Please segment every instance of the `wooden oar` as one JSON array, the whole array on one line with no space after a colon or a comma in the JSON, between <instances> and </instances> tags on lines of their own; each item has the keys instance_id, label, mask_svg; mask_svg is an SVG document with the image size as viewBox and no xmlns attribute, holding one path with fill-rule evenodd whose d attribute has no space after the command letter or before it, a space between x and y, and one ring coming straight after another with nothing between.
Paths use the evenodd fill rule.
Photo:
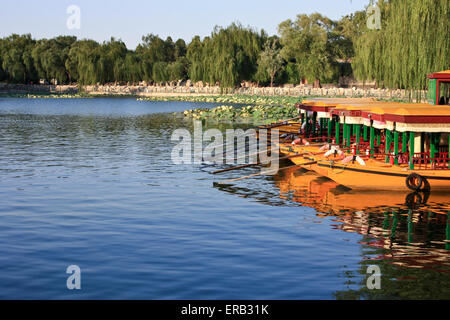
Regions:
<instances>
[{"instance_id":1,"label":"wooden oar","mask_svg":"<svg viewBox=\"0 0 450 320\"><path fill-rule=\"evenodd\" d=\"M280 168L277 170L272 170L266 171L259 173L230 180L216 183L220 185L228 184L233 182L250 178L267 174L267 173L272 172L276 173L278 171L286 170L292 168L308 165L316 164L318 162L316 161L312 162L309 162L291 166Z\"/></svg>"},{"instance_id":2,"label":"wooden oar","mask_svg":"<svg viewBox=\"0 0 450 320\"><path fill-rule=\"evenodd\" d=\"M226 169L220 170L213 172L211 173L213 174L217 174L232 171L236 170L250 167L255 166L259 166L263 164L261 163L257 163L253 164L247 164L234 167ZM298 155L293 155L280 158L277 160L284 160L302 156L306 154L296 154Z\"/></svg>"},{"instance_id":3,"label":"wooden oar","mask_svg":"<svg viewBox=\"0 0 450 320\"><path fill-rule=\"evenodd\" d=\"M268 129L270 134L272 128L293 125L295 124L286 124L286 122L296 120L302 118L300 117L296 117L291 119L281 121L267 126L260 126L246 129L248 130L253 129ZM225 142L223 144L219 144L211 147L212 148L223 147L227 147L232 145ZM295 132L278 130L281 133L288 133L295 134ZM246 135L245 132L244 134L233 137L235 138L239 138ZM258 134L256 134L257 139L258 138ZM234 140L232 143L233 143L234 146Z\"/></svg>"},{"instance_id":4,"label":"wooden oar","mask_svg":"<svg viewBox=\"0 0 450 320\"><path fill-rule=\"evenodd\" d=\"M270 145L267 146L271 148L269 148L265 150L255 153L248 155L243 156L232 159L234 160L238 160L243 159L247 157L259 156L259 155L264 153L271 152L272 150L272 146ZM273 148L275 152L276 151L279 150L279 146L278 148Z\"/></svg>"},{"instance_id":5,"label":"wooden oar","mask_svg":"<svg viewBox=\"0 0 450 320\"><path fill-rule=\"evenodd\" d=\"M264 152L268 153L266 152L278 151L279 149L280 148L276 146L272 148L272 146L271 144L267 144L266 147L267 149L260 152L255 153L248 155L241 156L234 158L233 156L232 160L238 160L243 159L247 157L259 156L259 155L264 153ZM242 152L246 153L251 150L250 149L250 147L247 151L247 149L234 150L230 150L234 157L234 153L238 153L238 154ZM228 150L224 150L222 154L225 158L227 156L228 152Z\"/></svg>"},{"instance_id":6,"label":"wooden oar","mask_svg":"<svg viewBox=\"0 0 450 320\"><path fill-rule=\"evenodd\" d=\"M255 129L270 129L282 126L286 126L290 125L285 122L287 122L299 119L302 117L300 116L293 118L270 124L271 125L265 125L254 127L249 128L246 130ZM227 143L226 142L221 145L217 145L212 147L213 148L227 145ZM245 134L241 135L239 135L234 137L234 138L238 138L247 135Z\"/></svg>"},{"instance_id":7,"label":"wooden oar","mask_svg":"<svg viewBox=\"0 0 450 320\"><path fill-rule=\"evenodd\" d=\"M298 132L292 131L278 130L278 133L284 134L288 134L297 135L300 133ZM269 135L272 135L272 130L270 130L266 133ZM258 132L257 135L258 137Z\"/></svg>"},{"instance_id":8,"label":"wooden oar","mask_svg":"<svg viewBox=\"0 0 450 320\"><path fill-rule=\"evenodd\" d=\"M239 160L247 157L258 156L263 153L266 153L272 151L271 145L269 143L268 147L270 147L266 150L263 150L263 151L252 154L239 157L232 159L235 160ZM314 144L306 145L301 145L301 147L305 147L314 146L318 147L323 146L329 143L312 143ZM277 151L279 148L281 146L278 146ZM321 153L325 153L326 152L321 152ZM321 154L320 153L316 153L319 154Z\"/></svg>"},{"instance_id":9,"label":"wooden oar","mask_svg":"<svg viewBox=\"0 0 450 320\"><path fill-rule=\"evenodd\" d=\"M256 127L255 128L266 129L275 128L273 127L287 125L286 122L287 122L300 119L301 117L302 116L298 116L293 118L292 118L273 123L269 125L264 125Z\"/></svg>"}]
</instances>

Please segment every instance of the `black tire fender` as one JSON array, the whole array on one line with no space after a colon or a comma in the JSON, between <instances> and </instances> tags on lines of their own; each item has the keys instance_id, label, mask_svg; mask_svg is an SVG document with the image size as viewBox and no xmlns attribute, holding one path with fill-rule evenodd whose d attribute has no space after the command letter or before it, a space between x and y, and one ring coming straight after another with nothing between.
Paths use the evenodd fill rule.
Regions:
<instances>
[{"instance_id":1,"label":"black tire fender","mask_svg":"<svg viewBox=\"0 0 450 320\"><path fill-rule=\"evenodd\" d=\"M417 191L421 190L424 184L424 178L418 174L414 173L411 173L406 179L406 185L410 190Z\"/></svg>"}]
</instances>

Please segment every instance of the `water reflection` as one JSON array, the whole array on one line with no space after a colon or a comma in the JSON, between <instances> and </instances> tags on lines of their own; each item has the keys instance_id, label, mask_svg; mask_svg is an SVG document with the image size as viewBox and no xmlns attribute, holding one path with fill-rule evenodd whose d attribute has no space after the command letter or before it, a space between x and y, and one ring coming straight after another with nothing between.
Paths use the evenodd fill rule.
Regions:
<instances>
[{"instance_id":1,"label":"water reflection","mask_svg":"<svg viewBox=\"0 0 450 320\"><path fill-rule=\"evenodd\" d=\"M360 268L356 273L352 270L346 270L340 276L347 279L348 290L336 291L334 296L339 299L357 299L396 298L407 299L450 298L450 231L450 203L449 194L443 193L367 192L353 191L313 172L302 169L293 168L281 172L272 178L267 178L261 190L258 183L246 188L228 185L221 188L222 190L258 200L264 203L276 206L285 205L296 205L315 208L317 219L332 219L334 229L361 235L359 243L361 247ZM382 290L368 290L366 286L367 271L368 265L379 265L382 272ZM267 192L268 188L264 187L269 181L275 184L279 196L274 196L273 192ZM360 290L349 289L355 285L359 286Z\"/></svg>"},{"instance_id":2,"label":"water reflection","mask_svg":"<svg viewBox=\"0 0 450 320\"><path fill-rule=\"evenodd\" d=\"M219 191L211 187L212 176L206 173L216 168L172 165L170 156L173 145L169 138L175 128L192 128L192 122L171 113L190 106L185 104L141 104L129 99L103 99L75 103L67 101L33 101L12 99L0 102L0 187L1 201L0 298L74 298L65 288L65 271L68 264L79 264L89 271L85 288L78 298L184 299L193 297L201 299L257 298L266 299L299 299L329 298L333 292L336 298L449 298L448 236L447 195L368 194L356 194L310 172L290 170L274 177L259 177L243 181L233 186L220 186ZM365 287L367 265L381 265L383 291L369 292ZM204 129L217 128L223 131L236 126L232 124L207 123ZM229 178L255 173L254 169L226 173ZM302 226L297 228L298 217L303 217Z\"/></svg>"}]
</instances>

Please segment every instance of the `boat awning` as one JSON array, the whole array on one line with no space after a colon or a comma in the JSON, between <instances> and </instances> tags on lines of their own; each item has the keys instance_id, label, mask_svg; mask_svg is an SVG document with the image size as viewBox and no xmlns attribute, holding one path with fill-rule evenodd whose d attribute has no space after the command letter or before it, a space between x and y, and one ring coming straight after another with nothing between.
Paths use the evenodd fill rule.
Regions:
<instances>
[{"instance_id":1,"label":"boat awning","mask_svg":"<svg viewBox=\"0 0 450 320\"><path fill-rule=\"evenodd\" d=\"M445 106L433 108L429 108L428 105L414 104L406 104L399 108L389 108L383 107L375 108L371 110L362 112L363 123L369 126L372 119L375 128L382 129L396 130L400 132L410 131L413 132L450 132L450 107Z\"/></svg>"},{"instance_id":2,"label":"boat awning","mask_svg":"<svg viewBox=\"0 0 450 320\"><path fill-rule=\"evenodd\" d=\"M351 98L314 98L306 100L296 106L300 109L306 111L318 112L318 117L324 117L328 118L331 117L332 111L336 109L339 106L343 104L358 103L374 103L377 101L373 99Z\"/></svg>"},{"instance_id":3,"label":"boat awning","mask_svg":"<svg viewBox=\"0 0 450 320\"><path fill-rule=\"evenodd\" d=\"M417 132L450 132L450 106L437 106L431 108L429 104L417 103L383 102L369 99L315 98L317 99L309 99L298 105L299 109L303 112L317 112L319 117L325 117L338 116L341 123L352 124L363 124L367 126L373 126L378 129L383 129L396 130L402 132L406 131Z\"/></svg>"},{"instance_id":4,"label":"boat awning","mask_svg":"<svg viewBox=\"0 0 450 320\"><path fill-rule=\"evenodd\" d=\"M429 74L427 77L430 79L450 79L450 70L447 70L443 71L436 73Z\"/></svg>"}]
</instances>

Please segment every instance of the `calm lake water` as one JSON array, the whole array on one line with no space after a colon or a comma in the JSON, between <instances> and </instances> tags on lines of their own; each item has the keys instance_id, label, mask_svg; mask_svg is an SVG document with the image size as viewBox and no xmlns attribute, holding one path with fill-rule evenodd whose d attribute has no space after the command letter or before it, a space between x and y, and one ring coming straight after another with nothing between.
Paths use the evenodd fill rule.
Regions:
<instances>
[{"instance_id":1,"label":"calm lake water","mask_svg":"<svg viewBox=\"0 0 450 320\"><path fill-rule=\"evenodd\" d=\"M192 130L192 124L172 113L207 105L182 102L139 102L134 99L75 99L61 100L0 98L0 299L379 299L450 299L450 227L449 220L450 200L448 194L412 195L400 193L354 193L312 173L301 170L289 170L272 177L258 177L218 187L213 182L254 173L256 169L228 172L219 177L209 174L215 169L207 166L174 165L169 158L174 145L170 140L173 130L185 127ZM77 264L81 269L81 290L69 291L66 286L66 267ZM381 270L381 290L369 290L367 269L374 264Z\"/></svg>"}]
</instances>

